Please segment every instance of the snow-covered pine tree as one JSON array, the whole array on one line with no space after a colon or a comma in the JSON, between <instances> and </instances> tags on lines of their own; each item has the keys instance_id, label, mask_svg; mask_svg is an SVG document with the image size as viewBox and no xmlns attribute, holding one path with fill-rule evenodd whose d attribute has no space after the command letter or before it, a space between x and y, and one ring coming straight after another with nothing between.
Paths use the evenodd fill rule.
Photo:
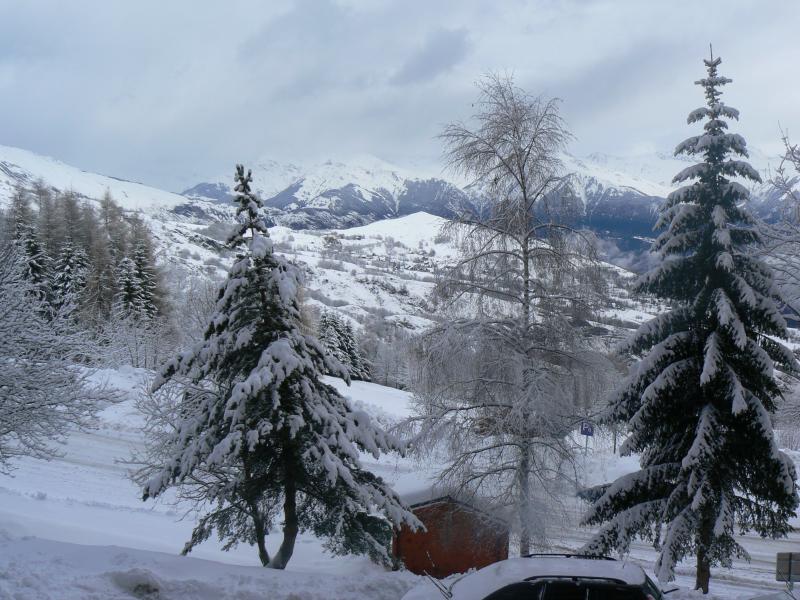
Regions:
<instances>
[{"instance_id":1,"label":"snow-covered pine tree","mask_svg":"<svg viewBox=\"0 0 800 600\"><path fill-rule=\"evenodd\" d=\"M151 253L144 241L139 241L134 248L133 260L135 267L135 275L140 291L141 307L144 315L151 319L155 317L158 312L156 275L154 271Z\"/></svg>"},{"instance_id":2,"label":"snow-covered pine tree","mask_svg":"<svg viewBox=\"0 0 800 600\"><path fill-rule=\"evenodd\" d=\"M627 422L631 433L620 451L640 454L641 469L595 491L599 496L583 520L586 524L603 526L584 550L591 553L626 552L635 536L653 541L660 552L655 567L659 580L672 580L676 563L691 553L697 556L696 587L707 593L712 565L730 566L732 556L748 556L734 537L735 530L753 530L765 537L784 537L791 529L789 521L798 505L795 470L792 461L776 448L770 417L780 393L773 372L774 365L791 371L797 368L795 357L774 338L786 338L786 324L777 307L779 301L770 268L751 254L760 241L752 218L743 206L749 192L730 176L759 181L759 175L742 157L748 156L744 138L728 131L726 119L738 119L738 111L722 103L720 87L732 81L718 74L719 57L705 61L708 76L695 82L704 88L707 105L689 113L689 124L705 119L704 132L677 145L676 154L701 155L703 161L678 173L673 182L696 181L672 193L663 206L655 228L666 228L653 245L662 262L640 280L638 290L669 300L677 307L642 326L623 350L641 357L610 406L613 420Z\"/></svg>"},{"instance_id":3,"label":"snow-covered pine tree","mask_svg":"<svg viewBox=\"0 0 800 600\"><path fill-rule=\"evenodd\" d=\"M344 327L342 321L335 313L328 311L324 311L320 317L318 331L318 338L330 356L334 358L349 375L351 368L350 357L345 347L345 341L343 338Z\"/></svg>"},{"instance_id":4,"label":"snow-covered pine tree","mask_svg":"<svg viewBox=\"0 0 800 600\"><path fill-rule=\"evenodd\" d=\"M145 316L145 311L143 293L136 270L136 264L132 259L125 257L119 263L116 270L117 290L117 295L115 299L116 308L122 318L141 318Z\"/></svg>"},{"instance_id":5,"label":"snow-covered pine tree","mask_svg":"<svg viewBox=\"0 0 800 600\"><path fill-rule=\"evenodd\" d=\"M344 335L345 349L349 358L351 379L366 381L370 381L371 379L369 364L360 349L353 328L351 324L342 320Z\"/></svg>"},{"instance_id":6,"label":"snow-covered pine tree","mask_svg":"<svg viewBox=\"0 0 800 600\"><path fill-rule=\"evenodd\" d=\"M89 265L88 258L83 249L75 246L69 238L63 245L55 263L53 279L53 308L65 318L72 316L79 309L81 297L85 289Z\"/></svg>"},{"instance_id":7,"label":"snow-covered pine tree","mask_svg":"<svg viewBox=\"0 0 800 600\"><path fill-rule=\"evenodd\" d=\"M341 317L333 312L325 311L320 317L318 329L318 337L330 355L344 367L351 379L370 381L370 371L369 364L359 349L352 326Z\"/></svg>"},{"instance_id":8,"label":"snow-covered pine tree","mask_svg":"<svg viewBox=\"0 0 800 600\"><path fill-rule=\"evenodd\" d=\"M20 223L16 226L17 236L16 242L24 264L24 275L29 283L29 293L33 295L42 310L49 314L51 310L52 289L51 270L51 260L37 236L37 232L32 224Z\"/></svg>"},{"instance_id":9,"label":"snow-covered pine tree","mask_svg":"<svg viewBox=\"0 0 800 600\"><path fill-rule=\"evenodd\" d=\"M388 485L360 465L359 452L379 453L403 450L399 442L372 424L366 414L353 410L346 399L321 380L325 369L335 368L317 339L300 333L300 309L298 301L301 271L274 252L259 210L261 205L250 189L251 175L237 164L235 195L240 226L228 241L229 247L240 251L222 287L203 342L166 365L152 389L177 384L186 385L175 431L154 455L167 457L161 464L140 473L146 500L175 485L204 507L214 507L201 518L183 552L188 552L216 530L228 548L242 541L257 545L261 563L272 568L284 568L292 555L297 533L305 529L327 539L328 548L337 553L366 553L386 560L392 525L418 524ZM278 551L270 556L265 541L278 512L283 512L283 539Z\"/></svg>"}]
</instances>

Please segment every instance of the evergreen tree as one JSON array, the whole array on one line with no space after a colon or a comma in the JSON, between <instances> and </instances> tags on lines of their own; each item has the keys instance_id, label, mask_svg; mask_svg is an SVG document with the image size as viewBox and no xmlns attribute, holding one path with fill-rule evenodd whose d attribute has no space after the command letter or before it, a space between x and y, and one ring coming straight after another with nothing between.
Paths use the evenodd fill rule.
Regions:
<instances>
[{"instance_id":1,"label":"evergreen tree","mask_svg":"<svg viewBox=\"0 0 800 600\"><path fill-rule=\"evenodd\" d=\"M343 326L338 316L334 312L324 311L320 317L318 332L318 338L329 355L335 359L349 375L351 365L349 355L345 348L345 342L343 338Z\"/></svg>"},{"instance_id":2,"label":"evergreen tree","mask_svg":"<svg viewBox=\"0 0 800 600\"><path fill-rule=\"evenodd\" d=\"M144 295L137 272L136 263L131 259L126 257L122 259L117 267L117 295L115 301L116 306L122 318L133 318L138 319L146 316L145 312Z\"/></svg>"},{"instance_id":3,"label":"evergreen tree","mask_svg":"<svg viewBox=\"0 0 800 600\"><path fill-rule=\"evenodd\" d=\"M374 454L401 449L398 442L371 424L366 414L353 411L345 397L321 381L324 370L335 368L317 340L300 332L300 310L298 299L301 273L294 265L274 254L260 210L261 203L250 191L251 174L237 164L235 195L240 226L227 242L230 248L240 250L220 293L203 342L167 364L153 386L156 391L170 385L186 386L174 432L154 455L167 459L141 474L145 498L156 496L175 484L210 510L201 518L183 552L189 551L216 531L229 547L243 540L257 545L262 565L283 569L291 557L298 532L307 529L328 540L328 548L339 553L357 552L387 559L387 546L391 537L391 524L417 525L416 519L403 508L396 494L377 477L360 467L359 450ZM265 540L279 509L283 514L283 540L277 552L270 557Z\"/></svg>"},{"instance_id":4,"label":"evergreen tree","mask_svg":"<svg viewBox=\"0 0 800 600\"><path fill-rule=\"evenodd\" d=\"M21 223L17 227L17 238L16 242L24 267L24 276L29 283L29 291L40 305L49 312L52 298L51 261L45 250L37 237L35 227L29 224Z\"/></svg>"},{"instance_id":5,"label":"evergreen tree","mask_svg":"<svg viewBox=\"0 0 800 600\"><path fill-rule=\"evenodd\" d=\"M82 249L76 247L69 238L64 244L55 263L53 282L53 303L55 310L65 317L70 317L78 310L85 287L89 268L88 257Z\"/></svg>"},{"instance_id":6,"label":"evergreen tree","mask_svg":"<svg viewBox=\"0 0 800 600\"><path fill-rule=\"evenodd\" d=\"M662 581L673 579L675 564L690 553L697 556L697 588L707 593L712 565L730 566L732 556L748 556L734 537L735 530L753 530L765 537L784 537L791 529L789 521L798 505L793 462L776 448L770 416L780 395L772 365L792 371L798 368L794 356L774 338L786 338L786 324L776 305L779 301L770 268L751 253L760 242L753 220L743 206L749 192L730 176L759 181L758 173L741 157L748 157L744 138L727 130L727 119L738 119L738 111L722 103L720 87L732 81L718 74L719 57L704 61L709 75L696 83L704 88L707 105L689 113L689 124L705 119L704 132L677 145L676 154L700 155L703 161L678 173L673 182L696 181L669 194L655 228L666 228L653 244L662 262L639 281L638 290L669 300L677 307L641 327L625 349L641 357L610 406L613 420L626 421L631 433L621 450L623 454L639 453L641 469L593 491L597 498L584 523L604 526L584 550L591 553L626 552L635 536L653 541L660 552L654 569Z\"/></svg>"},{"instance_id":7,"label":"evergreen tree","mask_svg":"<svg viewBox=\"0 0 800 600\"><path fill-rule=\"evenodd\" d=\"M350 368L350 378L363 381L371 381L369 365L362 353L358 345L352 325L348 322L342 321L344 332L345 349L348 355Z\"/></svg>"},{"instance_id":8,"label":"evergreen tree","mask_svg":"<svg viewBox=\"0 0 800 600\"><path fill-rule=\"evenodd\" d=\"M329 354L343 366L351 379L370 381L370 373L369 364L359 349L352 326L342 318L333 312L325 311L320 318L318 333L318 337Z\"/></svg>"},{"instance_id":9,"label":"evergreen tree","mask_svg":"<svg viewBox=\"0 0 800 600\"><path fill-rule=\"evenodd\" d=\"M158 305L156 276L151 252L144 241L141 241L136 244L133 255L134 273L139 292L141 310L145 316L151 319L155 317L159 312Z\"/></svg>"}]
</instances>

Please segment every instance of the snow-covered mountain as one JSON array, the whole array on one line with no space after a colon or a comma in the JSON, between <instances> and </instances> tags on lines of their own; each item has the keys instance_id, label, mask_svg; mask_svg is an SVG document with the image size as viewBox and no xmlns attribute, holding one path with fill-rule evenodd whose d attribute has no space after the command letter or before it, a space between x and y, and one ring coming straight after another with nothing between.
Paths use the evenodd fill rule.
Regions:
<instances>
[{"instance_id":1,"label":"snow-covered mountain","mask_svg":"<svg viewBox=\"0 0 800 600\"><path fill-rule=\"evenodd\" d=\"M365 224L377 220L402 216L421 211L444 217L450 217L453 203L468 202L478 191L439 172L422 173L401 168L371 156L366 156L346 161L329 161L302 165L284 164L263 158L252 163L255 187L270 210L275 222L295 229L341 228ZM583 206L576 224L592 229L625 249L644 247L641 238L649 237L657 208L665 196L674 189L670 181L674 175L691 163L691 159L660 153L623 157L594 153L582 158L566 153L563 158L567 172L574 174L574 186ZM229 173L199 183L183 192L187 197L198 200L228 201L231 193ZM752 157L756 168L766 169L768 160L756 151ZM757 198L769 196L769 188L756 188Z\"/></svg>"},{"instance_id":2,"label":"snow-covered mountain","mask_svg":"<svg viewBox=\"0 0 800 600\"><path fill-rule=\"evenodd\" d=\"M450 217L453 203L468 202L477 193L474 188L434 170L404 169L371 156L363 156L344 161L328 161L304 164L286 164L264 158L247 164L253 171L255 189L262 198L274 223L294 230L347 228L423 212L441 217ZM581 214L575 217L576 224L593 230L605 241L608 256L621 256L620 263L633 264L647 247L658 206L672 189L671 178L689 163L689 159L658 153L621 157L595 153L584 157L564 155L565 169L574 175L574 186L582 204ZM157 230L169 222L190 222L206 225L230 220L233 214L230 202L232 176L228 172L210 178L179 194L112 177L86 172L53 159L15 148L0 146L0 203L11 194L15 184L28 185L39 178L58 190L71 190L88 199L99 199L107 190L123 208L147 215ZM780 201L772 188L767 184L754 188L754 209L766 217L778 213ZM755 151L751 158L757 169L767 172L768 158ZM169 228L171 237L182 237L175 228Z\"/></svg>"},{"instance_id":3,"label":"snow-covered mountain","mask_svg":"<svg viewBox=\"0 0 800 600\"><path fill-rule=\"evenodd\" d=\"M351 227L383 219L407 215L422 211L445 217L451 214L448 208L451 203L466 199L465 193L454 184L439 177L414 173L371 156L363 156L346 161L327 161L303 165L281 164L271 159L260 159L247 166L253 170L254 188L271 211L276 222L294 229L313 229ZM211 199L227 203L231 194L231 175L227 173L198 184L184 191L185 196L195 199Z\"/></svg>"}]
</instances>

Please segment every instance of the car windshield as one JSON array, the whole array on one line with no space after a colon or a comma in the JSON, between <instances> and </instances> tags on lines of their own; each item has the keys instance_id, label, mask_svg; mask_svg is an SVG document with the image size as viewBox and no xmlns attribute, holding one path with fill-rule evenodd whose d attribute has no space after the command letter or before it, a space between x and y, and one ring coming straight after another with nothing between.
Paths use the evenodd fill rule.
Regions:
<instances>
[{"instance_id":1,"label":"car windshield","mask_svg":"<svg viewBox=\"0 0 800 600\"><path fill-rule=\"evenodd\" d=\"M549 581L521 582L506 586L485 597L484 600L648 600L648 595L641 587L600 581L570 580Z\"/></svg>"}]
</instances>

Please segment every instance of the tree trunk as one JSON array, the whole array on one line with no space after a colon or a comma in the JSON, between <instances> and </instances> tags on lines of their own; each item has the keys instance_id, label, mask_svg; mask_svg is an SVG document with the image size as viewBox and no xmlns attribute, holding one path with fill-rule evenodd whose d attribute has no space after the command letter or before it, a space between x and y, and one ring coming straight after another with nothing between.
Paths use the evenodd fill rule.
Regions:
<instances>
[{"instance_id":1,"label":"tree trunk","mask_svg":"<svg viewBox=\"0 0 800 600\"><path fill-rule=\"evenodd\" d=\"M520 556L524 556L530 553L530 533L529 522L531 509L530 502L529 475L530 477L530 461L528 444L523 441L522 446L522 454L518 468L519 501L520 537Z\"/></svg>"},{"instance_id":2,"label":"tree trunk","mask_svg":"<svg viewBox=\"0 0 800 600\"><path fill-rule=\"evenodd\" d=\"M283 540L278 551L269 563L269 568L281 569L285 569L293 553L296 539L299 529L296 501L296 485L291 475L291 471L287 470L285 487Z\"/></svg>"},{"instance_id":3,"label":"tree trunk","mask_svg":"<svg viewBox=\"0 0 800 600\"><path fill-rule=\"evenodd\" d=\"M266 546L266 532L263 519L261 518L260 514L253 514L253 520L255 533L259 556L262 566L267 567L271 561Z\"/></svg>"},{"instance_id":4,"label":"tree trunk","mask_svg":"<svg viewBox=\"0 0 800 600\"><path fill-rule=\"evenodd\" d=\"M711 576L710 571L710 566L709 562L705 557L705 553L701 551L698 552L695 590L702 590L703 594L707 594L709 591L709 585Z\"/></svg>"},{"instance_id":5,"label":"tree trunk","mask_svg":"<svg viewBox=\"0 0 800 600\"><path fill-rule=\"evenodd\" d=\"M266 537L267 533L265 521L259 509L258 500L259 492L253 488L257 487L251 476L251 464L247 445L244 444L241 451L242 461L245 479L244 486L246 495L245 502L248 508L253 525L259 557L262 566L267 567L270 562L270 557L266 547Z\"/></svg>"}]
</instances>

